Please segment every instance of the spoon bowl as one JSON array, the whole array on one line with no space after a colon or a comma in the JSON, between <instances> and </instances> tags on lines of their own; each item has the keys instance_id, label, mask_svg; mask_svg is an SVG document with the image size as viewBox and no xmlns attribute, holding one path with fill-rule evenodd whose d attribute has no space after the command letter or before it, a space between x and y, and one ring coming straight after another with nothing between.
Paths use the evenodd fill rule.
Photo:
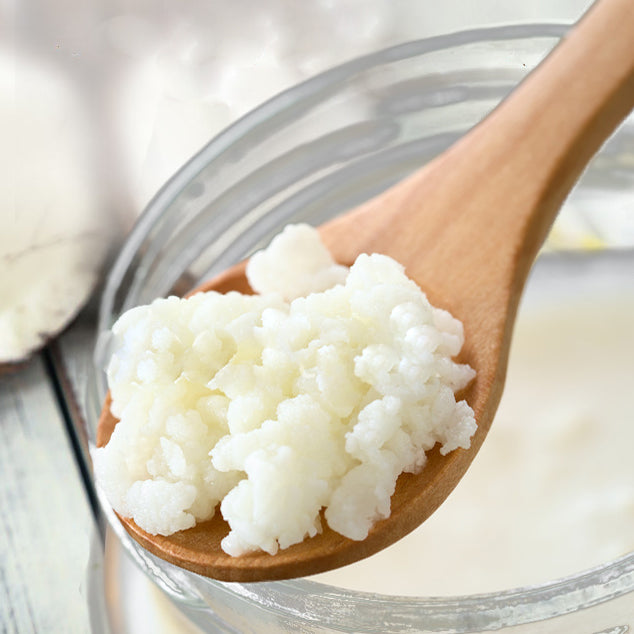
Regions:
<instances>
[{"instance_id":1,"label":"spoon bowl","mask_svg":"<svg viewBox=\"0 0 634 634\"><path fill-rule=\"evenodd\" d=\"M463 395L475 411L478 428L470 450L457 450L443 458L434 450L421 474L400 476L390 517L377 523L363 542L348 540L326 528L323 534L275 554L254 553L237 558L228 557L219 546L228 529L220 517L169 537L149 536L128 519L122 519L128 531L151 552L189 570L219 579L235 581L271 580L316 573L363 558L394 542L424 521L441 503L463 475L485 437L500 398L514 316L528 271L561 203L591 156L634 104L634 53L630 44L634 25L634 8L628 0L603 0L534 74L484 122L438 159L410 178L352 212L321 227L323 238L337 260L349 264L360 252L382 252L404 263L408 275L419 283L434 304L449 310L465 324L466 342L461 360L472 364L478 375ZM246 290L243 265L237 265L202 288ZM106 402L99 424L98 445L107 443L115 423ZM583 79L573 80L579 67L583 69Z\"/></svg>"}]
</instances>

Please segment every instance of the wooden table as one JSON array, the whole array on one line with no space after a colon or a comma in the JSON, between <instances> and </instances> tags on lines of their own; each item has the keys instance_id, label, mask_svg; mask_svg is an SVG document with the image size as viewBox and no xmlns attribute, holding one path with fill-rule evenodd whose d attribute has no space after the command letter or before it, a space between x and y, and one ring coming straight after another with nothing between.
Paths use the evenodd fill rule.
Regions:
<instances>
[{"instance_id":1,"label":"wooden table","mask_svg":"<svg viewBox=\"0 0 634 634\"><path fill-rule=\"evenodd\" d=\"M99 518L89 473L85 432L80 401L90 361L92 331L91 320L84 315L65 334L16 370L0 377L0 508L3 514L0 529L0 632L11 634L106 631L101 612L104 608L87 599L96 590L90 586L99 578L101 535Z\"/></svg>"}]
</instances>

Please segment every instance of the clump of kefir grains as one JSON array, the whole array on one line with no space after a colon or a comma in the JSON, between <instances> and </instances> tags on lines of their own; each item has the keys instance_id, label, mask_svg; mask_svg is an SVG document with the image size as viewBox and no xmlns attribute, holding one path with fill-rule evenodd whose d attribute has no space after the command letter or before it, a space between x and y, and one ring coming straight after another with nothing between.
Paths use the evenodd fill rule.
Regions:
<instances>
[{"instance_id":1,"label":"clump of kefir grains","mask_svg":"<svg viewBox=\"0 0 634 634\"><path fill-rule=\"evenodd\" d=\"M169 297L128 311L113 325L114 351L108 370L112 414L120 419L107 446L94 451L95 476L114 509L149 533L168 535L212 517L217 506L232 529L221 545L232 556L259 549L272 554L321 531L320 509L330 527L348 538L363 540L375 522L390 515L390 499L400 473L421 471L428 451L438 442L443 455L459 447L468 448L476 426L472 409L453 395L474 377L472 368L452 361L463 345L463 325L444 310L431 306L421 289L405 275L402 266L383 254L360 255L349 270L335 264L324 249L315 230L300 224L288 227L263 254L253 258L247 274L258 295L199 293L187 299ZM318 281L317 292L311 292L310 279Z\"/></svg>"}]
</instances>

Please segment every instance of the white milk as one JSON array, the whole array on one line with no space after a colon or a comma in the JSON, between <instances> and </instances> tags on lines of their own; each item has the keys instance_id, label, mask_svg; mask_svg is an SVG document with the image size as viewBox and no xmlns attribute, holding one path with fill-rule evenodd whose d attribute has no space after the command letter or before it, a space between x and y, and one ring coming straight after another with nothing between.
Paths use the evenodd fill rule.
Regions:
<instances>
[{"instance_id":1,"label":"white milk","mask_svg":"<svg viewBox=\"0 0 634 634\"><path fill-rule=\"evenodd\" d=\"M565 305L554 308L538 302L522 312L515 331L505 392L491 431L468 473L442 507L414 533L379 554L351 566L314 577L320 581L356 590L405 595L440 595L488 592L559 578L605 562L634 550L634 415L631 402L634 394L634 297L603 291L597 295L578 291L560 301Z\"/></svg>"}]
</instances>

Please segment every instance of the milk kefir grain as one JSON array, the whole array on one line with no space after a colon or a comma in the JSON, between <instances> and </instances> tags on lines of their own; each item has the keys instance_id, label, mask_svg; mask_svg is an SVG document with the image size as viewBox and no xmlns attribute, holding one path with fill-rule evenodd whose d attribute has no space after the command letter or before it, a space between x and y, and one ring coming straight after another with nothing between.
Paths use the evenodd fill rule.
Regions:
<instances>
[{"instance_id":1,"label":"milk kefir grain","mask_svg":"<svg viewBox=\"0 0 634 634\"><path fill-rule=\"evenodd\" d=\"M254 256L248 274L257 295L199 293L187 299L172 297L127 311L114 326L113 355L108 370L112 414L120 420L107 446L94 452L95 476L115 510L151 534L172 534L213 516L217 505L232 529L221 545L232 556L259 548L272 554L321 531L321 509L330 528L352 539L363 540L374 522L390 515L390 500L399 474L423 470L427 451L438 443L442 454L468 447L476 426L471 407L453 396L475 376L473 370L452 360L463 345L462 325L444 310L432 307L419 287L405 276L402 265L381 254L361 255L349 270L335 264L312 228L290 226L265 253Z\"/></svg>"}]
</instances>

